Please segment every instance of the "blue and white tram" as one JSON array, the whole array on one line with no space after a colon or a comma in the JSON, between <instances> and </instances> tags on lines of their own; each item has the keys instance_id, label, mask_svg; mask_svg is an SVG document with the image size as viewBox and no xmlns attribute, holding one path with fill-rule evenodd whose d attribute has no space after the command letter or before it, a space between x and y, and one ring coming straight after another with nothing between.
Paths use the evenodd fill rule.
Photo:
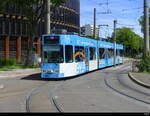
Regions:
<instances>
[{"instance_id":1,"label":"blue and white tram","mask_svg":"<svg viewBox=\"0 0 150 116\"><path fill-rule=\"evenodd\" d=\"M99 41L82 37L75 35L43 35L42 38L42 56L41 77L44 78L61 78L74 76L82 74L91 71L110 66L113 66L114 52L114 44L107 42ZM123 45L117 44L116 45L116 64L120 64L123 63Z\"/></svg>"}]
</instances>

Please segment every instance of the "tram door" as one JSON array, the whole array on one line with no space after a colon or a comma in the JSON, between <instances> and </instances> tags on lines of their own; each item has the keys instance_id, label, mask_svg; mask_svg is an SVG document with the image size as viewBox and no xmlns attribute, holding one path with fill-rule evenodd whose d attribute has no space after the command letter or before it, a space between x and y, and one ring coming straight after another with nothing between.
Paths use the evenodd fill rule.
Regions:
<instances>
[{"instance_id":1,"label":"tram door","mask_svg":"<svg viewBox=\"0 0 150 116\"><path fill-rule=\"evenodd\" d=\"M85 59L86 57L85 61L86 67L86 72L90 71L89 70L89 48L87 47L85 47Z\"/></svg>"}]
</instances>

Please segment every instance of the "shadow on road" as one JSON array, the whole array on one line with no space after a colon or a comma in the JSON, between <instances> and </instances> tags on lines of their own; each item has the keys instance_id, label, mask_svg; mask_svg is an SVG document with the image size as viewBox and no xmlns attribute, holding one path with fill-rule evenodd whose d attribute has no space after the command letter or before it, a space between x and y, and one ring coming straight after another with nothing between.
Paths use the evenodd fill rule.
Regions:
<instances>
[{"instance_id":1,"label":"shadow on road","mask_svg":"<svg viewBox=\"0 0 150 116\"><path fill-rule=\"evenodd\" d=\"M70 80L84 76L90 73L92 73L100 70L98 69L99 70L95 70L90 72L86 72L86 73L75 76L68 77L64 78L45 78L47 79L41 78L41 73L34 74L21 78L21 80L26 80L39 81L63 81Z\"/></svg>"},{"instance_id":2,"label":"shadow on road","mask_svg":"<svg viewBox=\"0 0 150 116\"><path fill-rule=\"evenodd\" d=\"M41 73L36 73L38 74L34 74L21 78L21 80L25 80L38 81L64 81L74 79L80 76L80 77L86 74L80 74L82 75L75 76L64 78L45 78L47 79L41 78Z\"/></svg>"}]
</instances>

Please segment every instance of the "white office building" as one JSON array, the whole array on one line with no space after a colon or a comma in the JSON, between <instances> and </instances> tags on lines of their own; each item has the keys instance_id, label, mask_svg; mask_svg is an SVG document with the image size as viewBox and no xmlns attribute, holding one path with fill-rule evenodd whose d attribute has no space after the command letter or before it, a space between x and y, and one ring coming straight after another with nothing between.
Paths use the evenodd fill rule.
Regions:
<instances>
[{"instance_id":1,"label":"white office building","mask_svg":"<svg viewBox=\"0 0 150 116\"><path fill-rule=\"evenodd\" d=\"M89 24L82 26L81 29L81 34L85 36L93 36L93 34L94 26ZM99 28L100 27L96 26L96 38L99 37Z\"/></svg>"}]
</instances>

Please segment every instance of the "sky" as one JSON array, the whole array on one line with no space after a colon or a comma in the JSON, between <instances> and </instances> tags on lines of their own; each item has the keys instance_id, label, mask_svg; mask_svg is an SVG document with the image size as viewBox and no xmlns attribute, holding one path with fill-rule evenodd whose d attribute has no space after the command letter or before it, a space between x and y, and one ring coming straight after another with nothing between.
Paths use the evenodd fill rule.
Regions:
<instances>
[{"instance_id":1,"label":"sky","mask_svg":"<svg viewBox=\"0 0 150 116\"><path fill-rule=\"evenodd\" d=\"M96 19L97 25L103 25L108 24L109 26L110 27L102 26L100 32L101 37L105 37L104 38L111 35L113 31L113 21L116 20L117 20L117 28L124 27L128 27L133 29L133 31L142 37L143 37L143 34L141 32L141 27L139 24L138 20L143 14L143 1L145 0L80 0L80 16L81 26L87 24L93 24L93 16L94 8L96 8ZM102 14L102 12L106 12L109 11L112 13L108 14ZM150 7L150 0L148 0L149 4ZM110 4L104 4L108 2Z\"/></svg>"}]
</instances>

